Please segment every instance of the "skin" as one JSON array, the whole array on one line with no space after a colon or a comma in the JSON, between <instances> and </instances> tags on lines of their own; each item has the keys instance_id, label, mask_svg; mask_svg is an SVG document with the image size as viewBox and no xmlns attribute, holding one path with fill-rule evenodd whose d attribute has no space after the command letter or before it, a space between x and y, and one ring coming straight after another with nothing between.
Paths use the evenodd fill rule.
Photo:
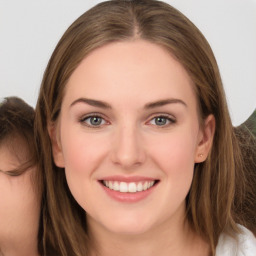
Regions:
<instances>
[{"instance_id":1,"label":"skin","mask_svg":"<svg viewBox=\"0 0 256 256\"><path fill-rule=\"evenodd\" d=\"M143 255L208 255L209 249L207 244L193 233L185 219L185 199L192 183L194 164L205 160L211 147L215 126L214 116L210 116L204 121L204 125L200 128L197 104L192 82L184 68L164 49L154 44L141 40L112 43L90 53L80 64L71 76L66 87L59 118L55 126L49 126L49 132L52 139L54 157L56 165L65 168L67 181L72 194L77 201L86 212L90 235L100 255L129 255L134 254ZM160 181L149 196L142 200L134 203L120 202L108 196L98 181L114 174L125 178L141 176ZM102 118L98 125L91 125L92 117L96 114ZM84 98L104 102L105 107L88 100ZM156 117L163 117L161 126ZM151 104L158 102L165 104Z\"/></svg>"},{"instance_id":2,"label":"skin","mask_svg":"<svg viewBox=\"0 0 256 256\"><path fill-rule=\"evenodd\" d=\"M0 177L0 228L0 255L15 256L39 255L37 249L37 236L38 232L40 208L39 201L40 201L35 189L35 185L32 180L35 172L35 168L31 168L21 175L19 176L8 176L5 172L16 168L27 159L27 153L25 144L22 141L14 139L15 143L22 151L16 152L9 146L8 142L4 143L0 146L0 170L1 168Z\"/></svg>"}]
</instances>

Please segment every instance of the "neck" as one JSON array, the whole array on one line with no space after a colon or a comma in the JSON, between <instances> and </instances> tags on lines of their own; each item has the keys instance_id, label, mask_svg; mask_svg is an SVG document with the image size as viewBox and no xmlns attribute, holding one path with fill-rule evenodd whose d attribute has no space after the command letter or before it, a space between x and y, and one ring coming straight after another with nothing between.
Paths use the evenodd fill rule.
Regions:
<instances>
[{"instance_id":1,"label":"neck","mask_svg":"<svg viewBox=\"0 0 256 256\"><path fill-rule=\"evenodd\" d=\"M91 256L120 256L118 255L127 256L133 255L148 256L153 256L157 255L166 256L170 255L175 256L181 255L186 256L209 256L209 245L193 231L187 221L180 219L179 221L175 220L174 222L169 220L154 227L149 231L142 234L116 234L108 231L101 227L96 227L91 220L89 224L89 229L93 247L91 250Z\"/></svg>"}]
</instances>

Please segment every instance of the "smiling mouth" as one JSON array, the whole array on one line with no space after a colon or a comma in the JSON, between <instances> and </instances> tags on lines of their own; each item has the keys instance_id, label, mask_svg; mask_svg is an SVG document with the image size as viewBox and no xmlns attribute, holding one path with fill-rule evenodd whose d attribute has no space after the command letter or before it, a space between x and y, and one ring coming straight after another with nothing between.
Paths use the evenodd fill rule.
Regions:
<instances>
[{"instance_id":1,"label":"smiling mouth","mask_svg":"<svg viewBox=\"0 0 256 256\"><path fill-rule=\"evenodd\" d=\"M159 180L151 181L132 182L128 182L110 181L102 180L101 182L103 185L111 190L117 191L123 193L133 193L140 192L148 190L159 182Z\"/></svg>"}]
</instances>

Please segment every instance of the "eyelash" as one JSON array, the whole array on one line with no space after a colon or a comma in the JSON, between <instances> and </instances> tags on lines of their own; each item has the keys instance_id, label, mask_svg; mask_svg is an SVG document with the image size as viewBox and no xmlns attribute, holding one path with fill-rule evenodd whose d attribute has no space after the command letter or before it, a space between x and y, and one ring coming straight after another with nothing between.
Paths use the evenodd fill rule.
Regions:
<instances>
[{"instance_id":1,"label":"eyelash","mask_svg":"<svg viewBox=\"0 0 256 256\"><path fill-rule=\"evenodd\" d=\"M106 121L105 117L98 113L92 113L79 119L79 122L88 127L94 129L100 128L103 126L110 124L110 122ZM173 117L167 114L158 114L153 117L151 117L149 121L146 122L146 124L149 124L154 120L158 119L156 118L161 118L166 120L167 124L165 123L162 125L151 124L152 125L156 126L158 128L165 128L170 126L171 125L176 123L176 119ZM98 125L89 124L85 121L89 120L90 124L92 119L93 118L100 118L102 123L103 120L106 123L102 124L101 123Z\"/></svg>"},{"instance_id":2,"label":"eyelash","mask_svg":"<svg viewBox=\"0 0 256 256\"><path fill-rule=\"evenodd\" d=\"M162 125L161 125L151 124L155 126L158 128L165 128L170 126L171 125L176 123L176 119L174 117L167 114L158 114L156 115L150 119L147 123L149 123L150 124L154 119L156 122L157 117L158 118L166 119L164 120L167 122Z\"/></svg>"},{"instance_id":3,"label":"eyelash","mask_svg":"<svg viewBox=\"0 0 256 256\"><path fill-rule=\"evenodd\" d=\"M88 127L93 129L97 128L101 128L103 126L107 124L109 124L101 114L97 113L92 113L88 115L83 117L79 120L79 122ZM105 121L105 124L95 125L90 124L86 123L86 121L91 119L93 118L99 118L103 121Z\"/></svg>"}]
</instances>

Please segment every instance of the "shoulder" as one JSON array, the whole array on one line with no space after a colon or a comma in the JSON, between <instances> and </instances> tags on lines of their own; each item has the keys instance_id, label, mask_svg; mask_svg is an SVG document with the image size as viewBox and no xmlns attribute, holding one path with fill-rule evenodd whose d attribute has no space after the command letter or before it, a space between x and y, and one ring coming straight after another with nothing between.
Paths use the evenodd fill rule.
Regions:
<instances>
[{"instance_id":1,"label":"shoulder","mask_svg":"<svg viewBox=\"0 0 256 256\"><path fill-rule=\"evenodd\" d=\"M255 256L256 254L256 239L252 233L251 231L240 225L238 225L241 231L241 233L237 235L235 236L237 237L232 237L224 233L220 236L216 250L216 256Z\"/></svg>"}]
</instances>

